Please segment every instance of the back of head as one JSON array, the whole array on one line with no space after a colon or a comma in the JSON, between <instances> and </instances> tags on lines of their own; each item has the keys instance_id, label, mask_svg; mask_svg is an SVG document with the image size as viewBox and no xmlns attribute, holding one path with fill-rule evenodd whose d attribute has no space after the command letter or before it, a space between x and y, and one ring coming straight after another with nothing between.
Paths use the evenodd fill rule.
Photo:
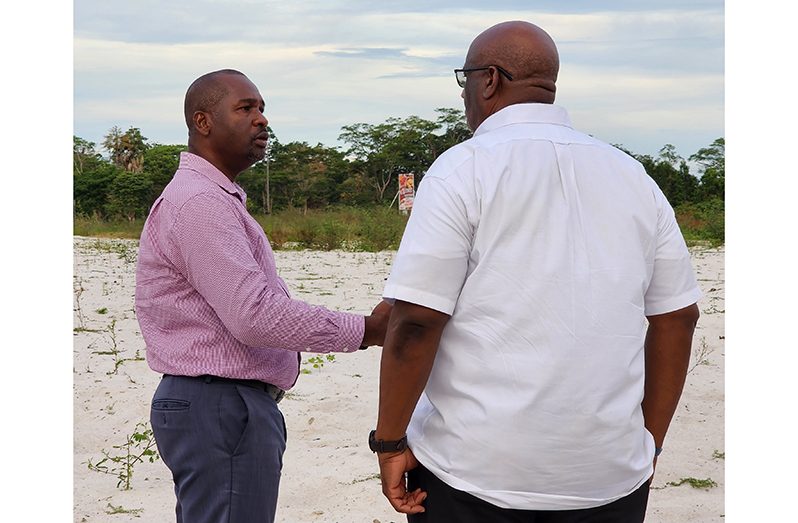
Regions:
<instances>
[{"instance_id":1,"label":"back of head","mask_svg":"<svg viewBox=\"0 0 798 523\"><path fill-rule=\"evenodd\" d=\"M503 106L515 103L554 103L557 77L559 69L559 58L556 46L551 37L540 27L525 21L508 21L492 26L476 37L469 48L466 63L473 66L497 65L509 71L513 77L512 81L505 82L501 93Z\"/></svg>"}]
</instances>

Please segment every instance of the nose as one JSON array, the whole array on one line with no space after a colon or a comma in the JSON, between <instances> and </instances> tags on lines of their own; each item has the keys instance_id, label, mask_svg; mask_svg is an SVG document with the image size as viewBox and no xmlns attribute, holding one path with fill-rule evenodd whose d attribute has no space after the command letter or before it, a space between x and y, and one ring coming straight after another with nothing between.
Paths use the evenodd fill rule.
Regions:
<instances>
[{"instance_id":1,"label":"nose","mask_svg":"<svg viewBox=\"0 0 798 523\"><path fill-rule=\"evenodd\" d=\"M463 100L464 100L464 87L461 91L461 95L460 95Z\"/></svg>"},{"instance_id":2,"label":"nose","mask_svg":"<svg viewBox=\"0 0 798 523\"><path fill-rule=\"evenodd\" d=\"M269 122L264 113L258 112L258 115L256 119L253 123L253 125L267 127Z\"/></svg>"}]
</instances>

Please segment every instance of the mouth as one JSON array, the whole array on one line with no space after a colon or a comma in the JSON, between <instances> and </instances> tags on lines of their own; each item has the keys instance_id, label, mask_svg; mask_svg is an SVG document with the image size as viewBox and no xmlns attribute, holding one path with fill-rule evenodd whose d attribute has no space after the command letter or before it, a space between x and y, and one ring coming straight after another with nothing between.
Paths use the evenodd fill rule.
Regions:
<instances>
[{"instance_id":1,"label":"mouth","mask_svg":"<svg viewBox=\"0 0 798 523\"><path fill-rule=\"evenodd\" d=\"M259 133L253 140L253 141L256 146L265 148L267 146L268 140L268 133L266 132L262 132L264 133Z\"/></svg>"}]
</instances>

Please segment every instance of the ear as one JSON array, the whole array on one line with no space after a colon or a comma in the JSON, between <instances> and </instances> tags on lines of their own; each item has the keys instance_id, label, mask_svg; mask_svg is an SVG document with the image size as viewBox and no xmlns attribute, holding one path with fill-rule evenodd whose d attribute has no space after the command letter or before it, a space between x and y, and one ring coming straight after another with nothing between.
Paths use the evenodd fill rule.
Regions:
<instances>
[{"instance_id":1,"label":"ear","mask_svg":"<svg viewBox=\"0 0 798 523\"><path fill-rule=\"evenodd\" d=\"M210 114L202 111L196 111L193 116L192 121L194 126L197 133L203 136L209 136L212 125L212 118Z\"/></svg>"},{"instance_id":2,"label":"ear","mask_svg":"<svg viewBox=\"0 0 798 523\"><path fill-rule=\"evenodd\" d=\"M488 72L487 76L487 80L482 90L482 95L483 99L489 99L496 95L498 90L499 82L499 72L496 68L491 66Z\"/></svg>"}]
</instances>

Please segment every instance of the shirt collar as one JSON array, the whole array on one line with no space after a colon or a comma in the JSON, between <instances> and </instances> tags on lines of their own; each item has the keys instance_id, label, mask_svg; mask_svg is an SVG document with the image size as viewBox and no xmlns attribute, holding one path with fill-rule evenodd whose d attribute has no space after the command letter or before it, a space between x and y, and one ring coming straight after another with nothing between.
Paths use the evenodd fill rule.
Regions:
<instances>
[{"instance_id":1,"label":"shirt collar","mask_svg":"<svg viewBox=\"0 0 798 523\"><path fill-rule=\"evenodd\" d=\"M241 201L245 203L246 195L241 186L231 180L212 164L202 157L185 151L180 153L179 169L191 170L204 176L230 194L238 196Z\"/></svg>"},{"instance_id":2,"label":"shirt collar","mask_svg":"<svg viewBox=\"0 0 798 523\"><path fill-rule=\"evenodd\" d=\"M532 103L521 103L508 106L487 117L474 132L474 136L480 135L504 126L511 125L517 123L542 123L566 126L570 128L573 127L568 114L563 107L554 104Z\"/></svg>"}]
</instances>

